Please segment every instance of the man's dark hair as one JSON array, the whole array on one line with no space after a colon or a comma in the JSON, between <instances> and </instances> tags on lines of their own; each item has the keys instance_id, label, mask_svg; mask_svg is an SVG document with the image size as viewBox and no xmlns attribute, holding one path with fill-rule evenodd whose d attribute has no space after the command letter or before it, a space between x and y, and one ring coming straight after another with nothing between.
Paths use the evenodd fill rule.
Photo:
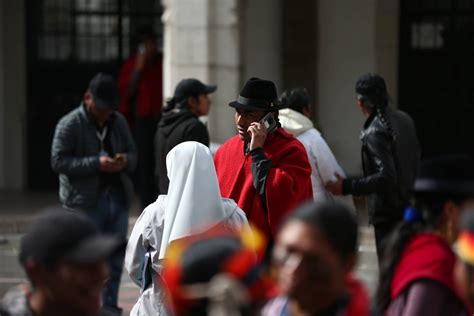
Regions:
<instances>
[{"instance_id":1,"label":"man's dark hair","mask_svg":"<svg viewBox=\"0 0 474 316\"><path fill-rule=\"evenodd\" d=\"M388 104L388 95L386 87L385 81L380 75L372 73L368 73L359 77L356 83L355 88L356 93L359 100L363 102L370 108L385 108Z\"/></svg>"},{"instance_id":2,"label":"man's dark hair","mask_svg":"<svg viewBox=\"0 0 474 316\"><path fill-rule=\"evenodd\" d=\"M308 91L302 87L298 87L290 90L285 90L282 94L280 98L283 107L288 108L303 114L303 110L306 108L309 108L309 103L310 103Z\"/></svg>"},{"instance_id":3,"label":"man's dark hair","mask_svg":"<svg viewBox=\"0 0 474 316\"><path fill-rule=\"evenodd\" d=\"M137 28L135 32L135 36L137 43L141 43L146 40L151 39L156 40L157 35L153 28L150 26L142 26L138 28Z\"/></svg>"},{"instance_id":4,"label":"man's dark hair","mask_svg":"<svg viewBox=\"0 0 474 316\"><path fill-rule=\"evenodd\" d=\"M309 225L315 230L320 232L342 259L345 260L357 253L358 235L358 224L356 218L347 207L338 203L331 202L316 203L310 202L300 207L290 214L284 223L288 223L296 220L301 221Z\"/></svg>"}]
</instances>

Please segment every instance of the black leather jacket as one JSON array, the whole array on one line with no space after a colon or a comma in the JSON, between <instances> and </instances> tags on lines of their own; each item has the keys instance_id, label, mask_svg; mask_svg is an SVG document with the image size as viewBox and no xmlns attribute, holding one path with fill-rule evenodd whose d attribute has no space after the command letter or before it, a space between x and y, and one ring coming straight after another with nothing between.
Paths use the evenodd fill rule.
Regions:
<instances>
[{"instance_id":1,"label":"black leather jacket","mask_svg":"<svg viewBox=\"0 0 474 316\"><path fill-rule=\"evenodd\" d=\"M343 181L343 194L367 195L368 201L369 219L372 224L390 221L397 221L402 218L404 209L408 204L420 157L420 149L414 123L410 116L404 112L387 108L376 111L366 120L361 136L362 148L362 158L364 178L348 178Z\"/></svg>"}]
</instances>

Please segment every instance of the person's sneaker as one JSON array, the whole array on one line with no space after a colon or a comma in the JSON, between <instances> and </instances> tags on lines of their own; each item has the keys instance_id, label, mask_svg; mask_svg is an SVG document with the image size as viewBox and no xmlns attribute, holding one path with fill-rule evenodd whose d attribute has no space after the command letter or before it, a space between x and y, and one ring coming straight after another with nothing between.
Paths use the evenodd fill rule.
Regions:
<instances>
[{"instance_id":1,"label":"person's sneaker","mask_svg":"<svg viewBox=\"0 0 474 316\"><path fill-rule=\"evenodd\" d=\"M121 316L123 311L121 308L117 307L107 306L103 306L101 310L100 316Z\"/></svg>"}]
</instances>

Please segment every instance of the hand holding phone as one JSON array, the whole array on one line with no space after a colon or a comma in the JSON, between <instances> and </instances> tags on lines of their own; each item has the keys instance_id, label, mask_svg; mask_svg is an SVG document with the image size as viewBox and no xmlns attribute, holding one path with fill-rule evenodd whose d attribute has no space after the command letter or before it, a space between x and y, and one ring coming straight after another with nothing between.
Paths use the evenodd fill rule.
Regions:
<instances>
[{"instance_id":1,"label":"hand holding phone","mask_svg":"<svg viewBox=\"0 0 474 316\"><path fill-rule=\"evenodd\" d=\"M251 123L248 129L248 132L251 136L249 149L252 150L256 148L263 148L266 139L268 134L272 132L277 129L277 124L272 112L265 114L260 121Z\"/></svg>"},{"instance_id":2,"label":"hand holding phone","mask_svg":"<svg viewBox=\"0 0 474 316\"><path fill-rule=\"evenodd\" d=\"M273 112L269 112L258 122L266 127L267 133L267 134L272 132L277 129L277 124L275 119L273 115Z\"/></svg>"},{"instance_id":3,"label":"hand holding phone","mask_svg":"<svg viewBox=\"0 0 474 316\"><path fill-rule=\"evenodd\" d=\"M146 49L144 44L143 43L138 46L138 50L136 55L135 68L138 71L142 71L145 65L146 61Z\"/></svg>"},{"instance_id":4,"label":"hand holding phone","mask_svg":"<svg viewBox=\"0 0 474 316\"><path fill-rule=\"evenodd\" d=\"M127 154L123 153L117 153L114 158L114 160L118 163L123 167L125 167L127 165L128 159Z\"/></svg>"}]
</instances>

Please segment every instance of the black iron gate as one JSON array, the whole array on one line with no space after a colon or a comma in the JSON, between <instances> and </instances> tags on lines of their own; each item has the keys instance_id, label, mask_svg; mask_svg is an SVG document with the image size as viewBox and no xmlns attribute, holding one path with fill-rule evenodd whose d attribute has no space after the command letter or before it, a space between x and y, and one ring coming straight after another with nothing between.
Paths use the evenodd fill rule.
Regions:
<instances>
[{"instance_id":1,"label":"black iron gate","mask_svg":"<svg viewBox=\"0 0 474 316\"><path fill-rule=\"evenodd\" d=\"M33 1L25 1L27 29L27 110L28 188L35 190L57 188L57 177L51 170L49 161L51 143L56 123L61 116L78 105L90 79L97 72L102 71L117 74L122 60L129 56L135 45L132 41L133 31L140 27L147 26L153 28L158 36L158 43L161 48L163 29L161 21L162 9L160 0L37 0Z\"/></svg>"},{"instance_id":2,"label":"black iron gate","mask_svg":"<svg viewBox=\"0 0 474 316\"><path fill-rule=\"evenodd\" d=\"M404 110L411 114L415 120L419 136L425 155L435 155L445 153L474 153L474 1L468 0L401 0L400 29L399 78L399 102Z\"/></svg>"}]
</instances>

